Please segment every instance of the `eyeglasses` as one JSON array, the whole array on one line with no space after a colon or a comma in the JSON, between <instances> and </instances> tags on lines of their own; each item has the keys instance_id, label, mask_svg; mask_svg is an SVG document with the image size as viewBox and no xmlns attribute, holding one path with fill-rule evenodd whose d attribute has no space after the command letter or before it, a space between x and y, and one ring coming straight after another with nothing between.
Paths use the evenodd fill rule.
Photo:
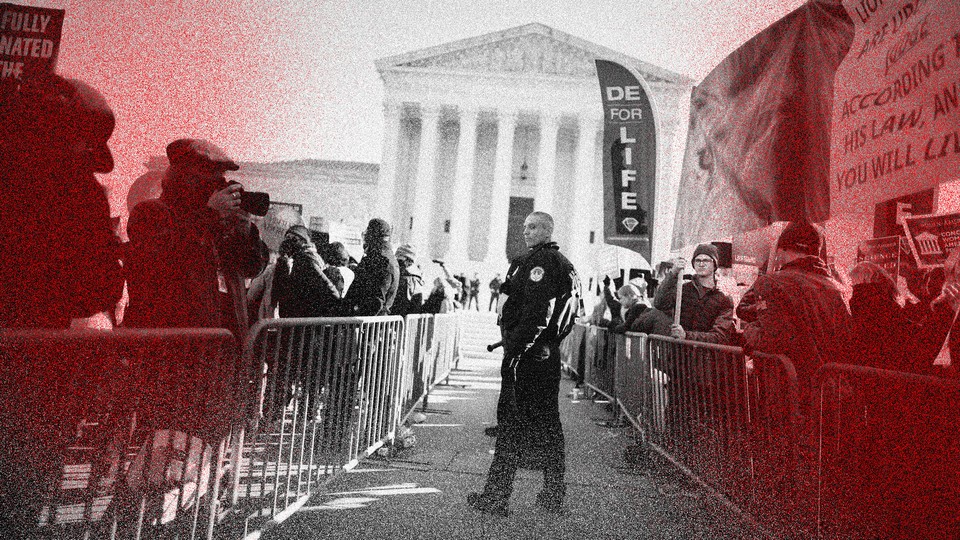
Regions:
<instances>
[{"instance_id":1,"label":"eyeglasses","mask_svg":"<svg viewBox=\"0 0 960 540\"><path fill-rule=\"evenodd\" d=\"M693 263L696 264L704 264L713 262L712 259L708 258L696 258L698 259L694 259Z\"/></svg>"}]
</instances>

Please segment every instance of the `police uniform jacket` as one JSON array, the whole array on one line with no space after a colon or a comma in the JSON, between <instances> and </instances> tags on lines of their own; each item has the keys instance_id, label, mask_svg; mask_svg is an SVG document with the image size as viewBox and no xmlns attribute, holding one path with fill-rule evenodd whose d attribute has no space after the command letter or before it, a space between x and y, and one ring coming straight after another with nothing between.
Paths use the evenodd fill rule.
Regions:
<instances>
[{"instance_id":1,"label":"police uniform jacket","mask_svg":"<svg viewBox=\"0 0 960 540\"><path fill-rule=\"evenodd\" d=\"M525 255L516 259L511 265L500 291L509 296L504 304L500 321L504 342L504 349L507 357L518 357L536 345L556 345L569 332L579 311L579 280L573 266L566 257L561 254L556 243L548 242L533 248Z\"/></svg>"}]
</instances>

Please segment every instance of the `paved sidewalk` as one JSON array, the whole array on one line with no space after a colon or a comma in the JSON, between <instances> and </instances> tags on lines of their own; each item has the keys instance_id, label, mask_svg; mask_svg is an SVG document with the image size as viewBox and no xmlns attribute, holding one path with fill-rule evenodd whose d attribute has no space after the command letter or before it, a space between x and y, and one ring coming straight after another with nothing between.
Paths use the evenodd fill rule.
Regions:
<instances>
[{"instance_id":1,"label":"paved sidewalk","mask_svg":"<svg viewBox=\"0 0 960 540\"><path fill-rule=\"evenodd\" d=\"M575 401L568 397L573 382L563 380L560 401L567 451L568 515L556 516L540 511L534 501L543 481L541 472L520 470L507 519L483 515L466 505L466 493L481 490L492 457L494 440L483 435L483 428L492 422L499 388L499 362L465 360L455 371L448 386L438 387L430 396L426 422L413 427L418 443L392 459L370 459L328 485L325 493L316 496L296 513L263 535L264 539L527 539L695 539L764 538L745 518L725 507L703 489L683 477L674 467L658 458L652 468L640 469L623 462L623 449L634 442L632 429L605 425L613 417L608 406L587 400Z\"/></svg>"}]
</instances>

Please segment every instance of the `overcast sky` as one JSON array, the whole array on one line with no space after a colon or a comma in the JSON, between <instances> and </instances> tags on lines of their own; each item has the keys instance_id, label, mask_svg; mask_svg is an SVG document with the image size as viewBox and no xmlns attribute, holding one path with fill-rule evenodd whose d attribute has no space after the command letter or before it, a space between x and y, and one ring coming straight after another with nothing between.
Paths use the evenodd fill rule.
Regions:
<instances>
[{"instance_id":1,"label":"overcast sky","mask_svg":"<svg viewBox=\"0 0 960 540\"><path fill-rule=\"evenodd\" d=\"M447 0L218 0L16 0L21 3L67 10L58 69L63 75L84 79L104 93L118 116L118 127L111 141L117 164L115 172L104 179L118 202L150 156L161 154L167 142L183 135L210 138L240 160L259 161L307 158L380 162L383 88L374 65L376 59L537 22L699 80L731 51L765 27L802 4L804 0Z\"/></svg>"}]
</instances>

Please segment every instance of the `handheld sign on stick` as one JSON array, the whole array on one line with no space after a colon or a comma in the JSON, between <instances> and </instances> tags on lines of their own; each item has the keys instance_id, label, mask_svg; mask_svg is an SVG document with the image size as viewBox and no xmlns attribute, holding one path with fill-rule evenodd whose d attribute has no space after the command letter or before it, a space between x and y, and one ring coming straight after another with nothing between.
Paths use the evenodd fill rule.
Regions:
<instances>
[{"instance_id":1,"label":"handheld sign on stick","mask_svg":"<svg viewBox=\"0 0 960 540\"><path fill-rule=\"evenodd\" d=\"M679 259L677 263L677 272L676 295L675 303L674 324L679 325L680 323L680 317L682 298L683 272L685 268L685 262L683 259Z\"/></svg>"}]
</instances>

